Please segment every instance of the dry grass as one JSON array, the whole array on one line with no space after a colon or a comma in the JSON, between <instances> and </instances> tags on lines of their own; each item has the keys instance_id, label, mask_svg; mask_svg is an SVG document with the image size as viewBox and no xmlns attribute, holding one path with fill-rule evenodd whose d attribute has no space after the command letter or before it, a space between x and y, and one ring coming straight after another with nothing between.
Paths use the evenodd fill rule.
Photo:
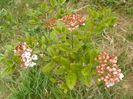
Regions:
<instances>
[{"instance_id":1,"label":"dry grass","mask_svg":"<svg viewBox=\"0 0 133 99\"><path fill-rule=\"evenodd\" d=\"M123 64L127 67L125 67L125 70L128 70L129 66L127 65L133 66L132 64L133 58L133 42L129 41L127 38L128 35L132 34L132 30L131 32L129 29L132 25L133 24L133 20L130 19L124 15L119 14L117 17L118 17L118 20L116 24L113 29L110 30L105 32L103 35L104 39L102 40L102 44L100 46L101 50L106 51L113 54L118 56L123 57L122 60L123 61L122 64L125 63ZM124 80L121 84L120 93L124 95L128 94L133 95L130 93L133 93L133 72L131 71L132 72L127 72L127 73L125 72L126 76L125 76ZM118 97L115 99L119 99Z\"/></svg>"},{"instance_id":2,"label":"dry grass","mask_svg":"<svg viewBox=\"0 0 133 99\"><path fill-rule=\"evenodd\" d=\"M124 52L126 53L128 58L126 60L127 64L131 62L133 59L133 54L130 53L133 53L133 45L132 47L133 43L126 39L128 37L126 36L132 33L129 31L129 27L131 27L132 23L132 22L129 18L122 15L117 15L118 19L117 23L114 26L114 28L112 28L108 31L105 31L105 33L103 35L104 38L101 45L100 46L101 50L103 50L114 54L118 56L119 56Z\"/></svg>"},{"instance_id":3,"label":"dry grass","mask_svg":"<svg viewBox=\"0 0 133 99\"><path fill-rule=\"evenodd\" d=\"M124 81L122 85L124 92L126 92L133 93L133 72L129 72L131 73L127 73L129 74L127 75L125 80Z\"/></svg>"}]
</instances>

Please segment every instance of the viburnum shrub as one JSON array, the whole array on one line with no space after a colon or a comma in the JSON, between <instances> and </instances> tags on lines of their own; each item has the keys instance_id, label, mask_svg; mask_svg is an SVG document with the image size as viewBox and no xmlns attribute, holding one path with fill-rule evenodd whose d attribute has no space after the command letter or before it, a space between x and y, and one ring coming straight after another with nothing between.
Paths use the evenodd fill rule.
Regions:
<instances>
[{"instance_id":1,"label":"viburnum shrub","mask_svg":"<svg viewBox=\"0 0 133 99\"><path fill-rule=\"evenodd\" d=\"M12 70L14 70L18 67L22 66L23 67L33 67L34 69L34 65L36 65L33 61L33 60L37 60L37 67L40 70L46 75L48 76L51 82L57 85L61 88L66 92L70 89L71 90L78 84L82 83L83 84L89 86L94 83L93 82L93 78L96 74L97 59L96 61L95 59L99 52L99 50L96 44L95 37L100 34L105 30L112 26L113 26L114 22L115 22L115 18L112 13L111 10L107 9L102 10L98 11L94 9L89 9L87 13L88 13L88 16L84 15L79 15L74 13L61 17L63 18L55 19L53 16L51 22L55 24L49 24L51 25L47 27L53 27L51 28L46 28L38 31L42 34L35 34L31 36L27 31L25 37L27 38L22 38L21 40L27 43L22 43L14 45L14 49L13 47L11 52L10 50L11 55L10 55L6 53L6 58L9 56L14 58L10 58L8 59L12 61L5 67L13 66ZM32 55L32 49L33 47L35 53L37 53L38 57L36 55ZM16 47L15 53L14 55L13 51ZM24 64L19 64L22 62ZM6 62L3 63L6 64ZM25 68L28 69L30 68Z\"/></svg>"},{"instance_id":2,"label":"viburnum shrub","mask_svg":"<svg viewBox=\"0 0 133 99\"><path fill-rule=\"evenodd\" d=\"M55 83L61 87L65 92L69 89L72 90L77 83L82 83L88 86L90 86L93 82L93 76L95 76L96 72L97 61L95 59L97 56L99 52L98 48L95 43L95 38L94 40L92 36L101 34L104 30L110 27L114 24L115 20L115 17L113 17L110 10L94 11L96 10L89 9L89 16L83 16L75 14L71 14L59 19L51 19L51 24L53 21L54 25L49 24L52 26L52 30L50 29L51 32L42 37L41 37L45 43L46 44L44 52L44 61L47 61L43 64L45 64L42 68L42 70L45 74L50 76L52 82Z\"/></svg>"},{"instance_id":3,"label":"viburnum shrub","mask_svg":"<svg viewBox=\"0 0 133 99\"><path fill-rule=\"evenodd\" d=\"M44 52L48 54L45 54L49 60L46 59L47 61L43 67L42 70L44 73L50 75L53 81L59 85L62 88L66 90L69 88L69 89L73 89L77 82L78 80L86 85L90 85L92 81L92 77L95 73L95 69L94 69L96 64L95 57L96 57L98 53L98 49L95 47L95 43L91 40L91 36L89 36L89 33L79 32L78 29L80 29L80 23L82 28L85 27L81 25L84 23L85 25L85 21L83 19L83 22L79 16L71 15L69 16L63 17L64 21L62 23L62 20L57 20L57 22L55 27L50 33L48 46ZM76 27L72 32L70 29L71 28L66 26L70 25L69 26L73 24L77 26ZM45 39L46 41L46 38L42 38ZM64 22L65 20L65 24Z\"/></svg>"}]
</instances>

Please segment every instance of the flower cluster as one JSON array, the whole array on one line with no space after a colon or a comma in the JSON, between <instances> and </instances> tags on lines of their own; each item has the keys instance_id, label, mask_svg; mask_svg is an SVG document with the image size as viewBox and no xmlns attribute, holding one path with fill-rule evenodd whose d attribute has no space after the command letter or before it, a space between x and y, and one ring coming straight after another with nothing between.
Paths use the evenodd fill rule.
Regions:
<instances>
[{"instance_id":1,"label":"flower cluster","mask_svg":"<svg viewBox=\"0 0 133 99\"><path fill-rule=\"evenodd\" d=\"M85 25L85 20L82 16L74 14L70 14L72 15L68 15L61 18L61 20L66 26L68 30L72 31L76 29L81 25Z\"/></svg>"},{"instance_id":2,"label":"flower cluster","mask_svg":"<svg viewBox=\"0 0 133 99\"><path fill-rule=\"evenodd\" d=\"M121 73L121 69L120 69L118 64L117 63L117 57L115 56L113 56L105 52L102 52L98 57L97 59L100 65L96 67L97 74L98 74L100 78L99 77L99 81L103 81L107 87L110 87L117 83L121 80L122 80L122 79L124 76L122 72Z\"/></svg>"},{"instance_id":3,"label":"flower cluster","mask_svg":"<svg viewBox=\"0 0 133 99\"><path fill-rule=\"evenodd\" d=\"M50 19L49 19L46 24L46 27L50 29L53 29L54 28L56 23L56 19L54 18Z\"/></svg>"},{"instance_id":4,"label":"flower cluster","mask_svg":"<svg viewBox=\"0 0 133 99\"><path fill-rule=\"evenodd\" d=\"M65 16L60 19L57 19L59 20L65 24L67 29L71 31L75 30L76 29L81 25L85 25L85 18L84 18L81 16L77 14L73 14ZM55 25L57 20L54 18L53 18L49 20L48 21L46 25L48 27L46 28L53 29Z\"/></svg>"},{"instance_id":5,"label":"flower cluster","mask_svg":"<svg viewBox=\"0 0 133 99\"><path fill-rule=\"evenodd\" d=\"M32 56L32 49L27 46L26 42L25 42L23 43L22 43L18 45L17 46L14 51L14 53L20 56L21 60L21 66L27 68L28 67L32 67L36 65L36 63L32 61L37 60L38 60L38 58L36 54L33 54Z\"/></svg>"}]
</instances>

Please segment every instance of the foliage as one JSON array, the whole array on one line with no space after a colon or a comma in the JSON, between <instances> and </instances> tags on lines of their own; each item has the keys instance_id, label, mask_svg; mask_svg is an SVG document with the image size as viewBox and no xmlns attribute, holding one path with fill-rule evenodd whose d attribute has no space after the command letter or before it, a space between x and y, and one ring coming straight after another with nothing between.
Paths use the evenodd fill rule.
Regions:
<instances>
[{"instance_id":1,"label":"foliage","mask_svg":"<svg viewBox=\"0 0 133 99\"><path fill-rule=\"evenodd\" d=\"M19 0L21 1L21 3L17 2L17 3L13 2L9 4L13 4L12 5L11 9L7 7L1 9L0 12L1 24L0 28L1 32L0 36L0 40L3 45L2 50L0 56L0 61L2 65L1 71L0 75L1 79L7 78L12 75L17 77L12 79L15 80L9 86L12 93L11 96L12 99L24 99L26 98L31 99L35 98L36 99L41 99L44 97L52 99L62 99L64 98L69 99L73 99L75 96L77 99L82 98L83 93L86 91L85 87L82 89L83 86L90 88L94 85L95 79L94 81L95 75L97 62L95 59L100 51L96 43L96 41L100 35L101 36L104 31L112 27L116 21L116 18L110 9L106 8L107 9L97 9L92 7L88 8L88 9L85 15L86 20L85 25L80 27L73 31L69 31L65 26L59 19L66 15L73 14L74 8L72 7L69 9L67 0L51 0L46 2L42 2L41 0L32 3L33 0L23 1ZM20 67L20 61L19 57L15 56L13 52L14 48L20 42L27 42L28 46L32 48L33 52L39 56L39 59L37 63L37 67L24 69ZM48 29L46 26L47 21L52 18L56 18L57 20L56 24L54 29ZM108 0L109 4L113 5L117 1L113 0L111 1ZM82 92L82 96L80 93L76 93L77 90ZM91 94L91 89L87 92ZM81 89L77 89L80 85ZM4 45L5 42L8 45ZM74 0L77 2L79 0ZM12 6L15 5L15 7ZM100 96L100 94L97 95Z\"/></svg>"},{"instance_id":2,"label":"foliage","mask_svg":"<svg viewBox=\"0 0 133 99\"><path fill-rule=\"evenodd\" d=\"M96 4L101 4L105 6L114 7L122 4L126 2L125 0L97 0L93 1L93 0L91 1Z\"/></svg>"},{"instance_id":3,"label":"foliage","mask_svg":"<svg viewBox=\"0 0 133 99\"><path fill-rule=\"evenodd\" d=\"M133 12L132 14L133 10L133 6L132 8L133 2L132 0L90 0L90 1L94 7L94 4L96 8L100 8L109 7L115 11L122 12L120 13L128 14L126 15L132 18Z\"/></svg>"},{"instance_id":4,"label":"foliage","mask_svg":"<svg viewBox=\"0 0 133 99\"><path fill-rule=\"evenodd\" d=\"M64 90L72 89L76 85L77 81L81 81L83 83L88 86L91 85L92 81L92 77L95 73L95 69L96 63L95 59L98 53L98 50L93 39L93 36L103 32L103 30L106 29L114 24L115 17L114 19L113 15L111 18L111 11L109 10L104 10L96 12L95 9L89 9L89 15L86 20L86 25L81 27L78 29L72 32L66 29L62 22L57 22L57 24L54 30L48 32L44 30L43 36L40 37L39 34L34 35L29 33L40 32L35 30L31 31L27 30L25 37L26 35L26 42L33 48L36 53L44 53L43 60L40 65L42 69L43 72L48 75L53 79L54 79L54 83L56 83L60 85L60 87L66 88ZM34 24L38 24L37 19ZM35 26L30 27L33 29L34 27ZM28 26L29 30L30 26ZM42 29L39 31L43 31ZM40 43L37 45L35 44ZM7 65L10 66L11 64ZM15 65L18 66L19 64ZM31 13L30 16L32 15ZM38 50L41 49L43 50Z\"/></svg>"}]
</instances>

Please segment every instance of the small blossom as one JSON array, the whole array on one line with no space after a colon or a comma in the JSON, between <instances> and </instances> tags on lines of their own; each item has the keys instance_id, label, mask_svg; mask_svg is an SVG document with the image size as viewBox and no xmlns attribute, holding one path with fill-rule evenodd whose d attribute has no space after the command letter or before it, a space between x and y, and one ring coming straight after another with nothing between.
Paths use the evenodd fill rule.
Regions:
<instances>
[{"instance_id":1,"label":"small blossom","mask_svg":"<svg viewBox=\"0 0 133 99\"><path fill-rule=\"evenodd\" d=\"M25 49L27 50L25 51L32 52L32 49L28 48L29 49Z\"/></svg>"},{"instance_id":2,"label":"small blossom","mask_svg":"<svg viewBox=\"0 0 133 99\"><path fill-rule=\"evenodd\" d=\"M32 59L34 60L38 60L38 59L37 55L33 54L35 55L32 55Z\"/></svg>"},{"instance_id":3,"label":"small blossom","mask_svg":"<svg viewBox=\"0 0 133 99\"><path fill-rule=\"evenodd\" d=\"M27 51L25 51L24 53L23 51L22 57L30 57L31 56L31 52Z\"/></svg>"},{"instance_id":4,"label":"small blossom","mask_svg":"<svg viewBox=\"0 0 133 99\"><path fill-rule=\"evenodd\" d=\"M25 67L28 67L30 64L30 62L26 62L24 63Z\"/></svg>"},{"instance_id":5,"label":"small blossom","mask_svg":"<svg viewBox=\"0 0 133 99\"><path fill-rule=\"evenodd\" d=\"M32 58L31 57L27 57L27 62L31 62L32 60Z\"/></svg>"},{"instance_id":6,"label":"small blossom","mask_svg":"<svg viewBox=\"0 0 133 99\"><path fill-rule=\"evenodd\" d=\"M122 80L124 76L121 72L119 75L120 80Z\"/></svg>"},{"instance_id":7,"label":"small blossom","mask_svg":"<svg viewBox=\"0 0 133 99\"><path fill-rule=\"evenodd\" d=\"M107 87L110 87L114 85L114 83L110 82L111 83L106 83Z\"/></svg>"},{"instance_id":8,"label":"small blossom","mask_svg":"<svg viewBox=\"0 0 133 99\"><path fill-rule=\"evenodd\" d=\"M37 64L35 62L31 62L29 65L29 67L33 67Z\"/></svg>"}]
</instances>

